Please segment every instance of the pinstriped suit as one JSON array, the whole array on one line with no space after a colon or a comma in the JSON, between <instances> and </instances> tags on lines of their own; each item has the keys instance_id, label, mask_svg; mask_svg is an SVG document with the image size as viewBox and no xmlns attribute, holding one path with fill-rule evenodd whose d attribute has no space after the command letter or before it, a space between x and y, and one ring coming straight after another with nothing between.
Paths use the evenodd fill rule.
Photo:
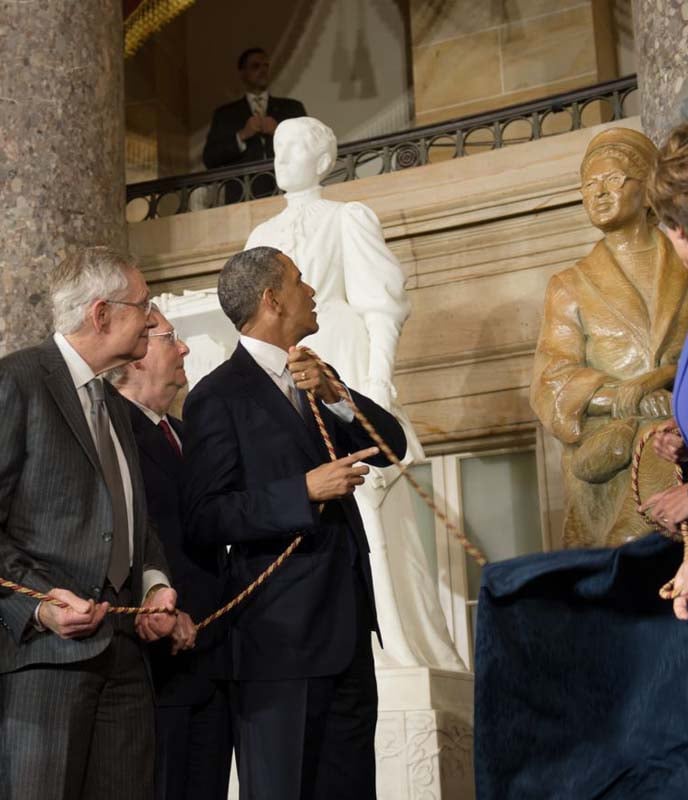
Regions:
<instances>
[{"instance_id":1,"label":"pinstriped suit","mask_svg":"<svg viewBox=\"0 0 688 800\"><path fill-rule=\"evenodd\" d=\"M81 597L99 599L105 584L111 545L112 515L109 495L90 431L69 371L55 343L51 339L39 346L11 354L0 361L0 575L44 592L54 587L67 588ZM0 590L0 776L10 775L10 789L3 783L0 798L50 798L109 797L108 789L79 773L79 765L86 769L89 744L92 759L107 740L120 747L118 723L114 733L102 738L87 712L90 693L107 701L103 680L117 680L117 658L131 665L133 709L127 723L138 735L149 730L151 698L138 641L127 631L115 633L109 617L92 636L79 640L63 640L51 632L37 633L30 625L36 601ZM130 469L133 493L134 528L131 591L134 603L141 599L143 567L167 570L159 541L149 528L136 447L125 406L117 392L106 383L106 405ZM76 693L80 712L70 709L70 692ZM117 758L120 772L127 763L126 747ZM128 797L147 797L134 787ZM41 749L46 739L51 739L50 753ZM131 782L140 783L146 776L134 775ZM24 764L18 756L29 753ZM103 782L112 778L104 771ZM23 784L12 787L13 779Z\"/></svg>"}]
</instances>

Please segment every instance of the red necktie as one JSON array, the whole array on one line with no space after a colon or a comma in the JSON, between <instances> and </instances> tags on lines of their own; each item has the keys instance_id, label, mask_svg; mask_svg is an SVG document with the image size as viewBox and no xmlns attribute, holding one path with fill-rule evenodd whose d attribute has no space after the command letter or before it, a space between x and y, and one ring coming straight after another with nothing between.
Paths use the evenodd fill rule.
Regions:
<instances>
[{"instance_id":1,"label":"red necktie","mask_svg":"<svg viewBox=\"0 0 688 800\"><path fill-rule=\"evenodd\" d=\"M165 419L160 419L159 425L169 443L177 456L180 457L182 456L181 449L173 433L169 424Z\"/></svg>"}]
</instances>

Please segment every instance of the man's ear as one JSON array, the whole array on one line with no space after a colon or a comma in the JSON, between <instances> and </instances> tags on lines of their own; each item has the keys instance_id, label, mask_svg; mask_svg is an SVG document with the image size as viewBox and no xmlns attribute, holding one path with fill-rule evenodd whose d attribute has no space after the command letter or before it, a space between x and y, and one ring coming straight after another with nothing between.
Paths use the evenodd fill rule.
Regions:
<instances>
[{"instance_id":1,"label":"man's ear","mask_svg":"<svg viewBox=\"0 0 688 800\"><path fill-rule=\"evenodd\" d=\"M87 318L96 332L101 333L109 328L111 313L111 306L104 300L98 300L92 305L87 314Z\"/></svg>"},{"instance_id":2,"label":"man's ear","mask_svg":"<svg viewBox=\"0 0 688 800\"><path fill-rule=\"evenodd\" d=\"M261 298L261 303L270 313L280 313L281 305L279 299L276 294L274 288L270 287L265 289Z\"/></svg>"}]
</instances>

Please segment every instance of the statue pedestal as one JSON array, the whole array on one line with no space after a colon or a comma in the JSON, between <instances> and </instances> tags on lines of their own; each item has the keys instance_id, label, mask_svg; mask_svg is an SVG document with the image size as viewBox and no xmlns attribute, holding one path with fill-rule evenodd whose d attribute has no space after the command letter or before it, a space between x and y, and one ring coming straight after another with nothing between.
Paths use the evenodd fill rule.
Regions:
<instances>
[{"instance_id":1,"label":"statue pedestal","mask_svg":"<svg viewBox=\"0 0 688 800\"><path fill-rule=\"evenodd\" d=\"M475 796L473 768L473 674L465 672L453 672L424 667L377 669L379 711L376 738L377 783L378 800L472 800Z\"/></svg>"}]
</instances>

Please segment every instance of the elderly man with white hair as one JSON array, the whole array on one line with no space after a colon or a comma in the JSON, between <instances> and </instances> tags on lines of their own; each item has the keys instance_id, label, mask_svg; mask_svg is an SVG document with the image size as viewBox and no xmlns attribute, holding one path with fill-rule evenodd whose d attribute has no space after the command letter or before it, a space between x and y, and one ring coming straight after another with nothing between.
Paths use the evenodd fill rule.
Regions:
<instances>
[{"instance_id":1,"label":"elderly man with white hair","mask_svg":"<svg viewBox=\"0 0 688 800\"><path fill-rule=\"evenodd\" d=\"M116 391L99 376L107 370L145 356L153 321L147 283L131 258L101 247L76 251L55 270L51 284L56 334L40 345L15 352L0 360L0 576L63 601L64 608L0 589L0 770L4 800L150 799L152 791L153 711L152 692L144 662L143 643L171 634L177 593L169 587L166 563L157 538L148 525L145 495L127 409ZM107 615L108 606L140 606L165 607L168 612L131 617Z\"/></svg>"}]
</instances>

